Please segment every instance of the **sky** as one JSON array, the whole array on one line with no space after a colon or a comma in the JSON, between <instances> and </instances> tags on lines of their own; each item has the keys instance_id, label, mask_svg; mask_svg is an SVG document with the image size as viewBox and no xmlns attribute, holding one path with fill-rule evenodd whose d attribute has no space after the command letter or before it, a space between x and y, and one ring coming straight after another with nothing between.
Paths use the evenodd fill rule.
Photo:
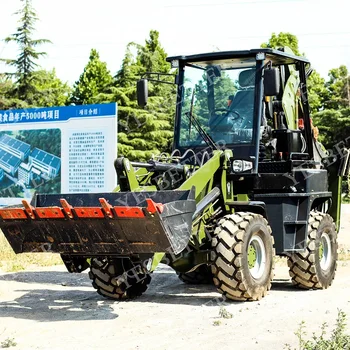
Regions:
<instances>
[{"instance_id":1,"label":"sky","mask_svg":"<svg viewBox=\"0 0 350 350\"><path fill-rule=\"evenodd\" d=\"M89 1L85 0L32 0L33 5L40 20L36 24L35 39L42 38L49 39L53 43L41 46L40 50L47 52L47 56L40 59L39 63L42 68L49 69L55 68L59 78L71 84L78 79L88 61L91 48L97 49L102 60L106 62L111 73L115 74L121 66L127 44L132 41L143 44L152 28L159 31L161 44L169 56L217 51L253 49L260 47L261 43L268 41L272 33L289 32L299 37L299 50L305 53L315 69L326 79L329 70L344 64L350 69L350 36L349 15L347 0L185 0L130 0L126 1L108 0ZM16 31L18 17L12 14L22 6L20 0L1 0L0 40ZM18 52L15 44L0 42L0 58L15 58ZM9 71L4 64L0 62L0 72Z\"/></svg>"}]
</instances>

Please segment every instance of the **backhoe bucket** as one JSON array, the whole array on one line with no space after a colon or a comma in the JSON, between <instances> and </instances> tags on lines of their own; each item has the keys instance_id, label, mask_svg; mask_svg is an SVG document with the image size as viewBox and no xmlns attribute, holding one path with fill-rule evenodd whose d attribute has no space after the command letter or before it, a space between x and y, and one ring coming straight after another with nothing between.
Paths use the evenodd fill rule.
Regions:
<instances>
[{"instance_id":1,"label":"backhoe bucket","mask_svg":"<svg viewBox=\"0 0 350 350\"><path fill-rule=\"evenodd\" d=\"M23 206L13 207L7 207L0 209L0 227L13 249L15 253L32 252L55 252L63 254L88 256L105 255L111 256L161 252L169 252L180 253L187 245L191 234L192 222L192 216L196 208L194 197L194 189L186 191L125 192L93 194L35 195L30 203L23 200Z\"/></svg>"}]
</instances>

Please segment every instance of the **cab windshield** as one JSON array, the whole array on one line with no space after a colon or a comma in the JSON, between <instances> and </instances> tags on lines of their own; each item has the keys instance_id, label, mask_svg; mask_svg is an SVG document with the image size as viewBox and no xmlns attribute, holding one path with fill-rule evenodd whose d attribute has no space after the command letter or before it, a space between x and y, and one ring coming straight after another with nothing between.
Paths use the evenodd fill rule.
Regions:
<instances>
[{"instance_id":1,"label":"cab windshield","mask_svg":"<svg viewBox=\"0 0 350 350\"><path fill-rule=\"evenodd\" d=\"M186 147L205 145L205 142L193 123L193 118L197 120L205 131L210 135L214 142L224 144L252 144L253 128L255 83L255 59L248 63L246 60L244 68L236 63L236 67L228 60L217 62L201 62L197 64L186 65L184 69L183 99L182 101L179 142L179 146Z\"/></svg>"}]
</instances>

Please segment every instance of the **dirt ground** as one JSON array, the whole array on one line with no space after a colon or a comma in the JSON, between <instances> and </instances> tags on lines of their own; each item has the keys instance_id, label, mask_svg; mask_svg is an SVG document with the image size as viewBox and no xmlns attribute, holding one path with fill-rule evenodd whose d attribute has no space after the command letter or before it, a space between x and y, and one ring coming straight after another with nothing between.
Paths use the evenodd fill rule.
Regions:
<instances>
[{"instance_id":1,"label":"dirt ground","mask_svg":"<svg viewBox=\"0 0 350 350\"><path fill-rule=\"evenodd\" d=\"M124 302L113 302L102 298L93 290L86 273L76 275L70 274L61 266L31 270L14 273L0 273L0 344L7 339L13 338L17 344L16 349L139 349L210 349L214 348L227 349L283 349L286 343L297 348L297 339L294 333L301 321L306 321L308 336L318 331L323 322L327 322L330 329L334 324L338 309L344 310L350 319L350 261L339 261L336 279L330 289L322 291L297 291L291 284L286 266L282 263L278 264L272 289L266 298L259 302L239 302L222 303L220 296L213 286L189 286L182 283L171 269L163 265L154 273L152 282L146 294L134 301ZM350 205L343 205L341 229L339 236L340 250L345 251L350 250ZM219 310L222 305L233 317L228 319L219 317Z\"/></svg>"}]
</instances>

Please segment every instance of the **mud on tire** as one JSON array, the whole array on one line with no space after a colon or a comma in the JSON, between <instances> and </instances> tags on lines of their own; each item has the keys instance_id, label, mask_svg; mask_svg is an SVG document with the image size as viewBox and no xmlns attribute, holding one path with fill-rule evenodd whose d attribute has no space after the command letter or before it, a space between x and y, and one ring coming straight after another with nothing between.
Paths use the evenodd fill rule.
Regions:
<instances>
[{"instance_id":1,"label":"mud on tire","mask_svg":"<svg viewBox=\"0 0 350 350\"><path fill-rule=\"evenodd\" d=\"M198 268L193 271L185 273L176 272L179 278L179 279L183 282L187 284L212 284L213 282L213 277L210 266L206 265L200 265Z\"/></svg>"},{"instance_id":2,"label":"mud on tire","mask_svg":"<svg viewBox=\"0 0 350 350\"><path fill-rule=\"evenodd\" d=\"M107 259L95 258L91 260L89 276L92 281L92 284L99 294L110 299L119 300L132 299L142 295L146 290L151 280L151 276L143 266L139 264L135 264L129 259Z\"/></svg>"},{"instance_id":3,"label":"mud on tire","mask_svg":"<svg viewBox=\"0 0 350 350\"><path fill-rule=\"evenodd\" d=\"M211 254L213 279L215 285L220 292L229 299L242 301L249 300L259 300L266 295L271 286L273 275L274 262L273 260L275 252L273 247L274 241L271 235L271 229L265 218L257 214L245 212L238 212L238 213L227 215L221 219L216 227L212 241L213 250ZM255 256L254 262L254 249L256 249Z\"/></svg>"},{"instance_id":4,"label":"mud on tire","mask_svg":"<svg viewBox=\"0 0 350 350\"><path fill-rule=\"evenodd\" d=\"M310 213L308 225L308 230L307 245L305 251L291 254L288 258L289 273L291 277L293 284L304 289L325 289L331 286L335 276L337 265L337 235L332 216L316 211Z\"/></svg>"}]
</instances>

